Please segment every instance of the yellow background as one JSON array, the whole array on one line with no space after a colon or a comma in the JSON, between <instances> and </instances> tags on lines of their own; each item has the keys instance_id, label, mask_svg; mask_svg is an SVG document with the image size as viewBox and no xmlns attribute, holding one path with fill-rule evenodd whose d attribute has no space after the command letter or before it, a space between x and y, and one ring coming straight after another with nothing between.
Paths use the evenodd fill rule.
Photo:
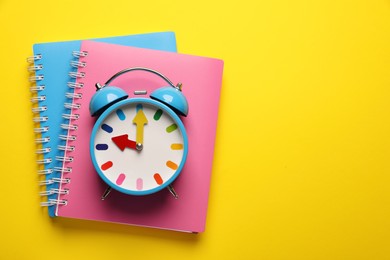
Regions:
<instances>
[{"instance_id":1,"label":"yellow background","mask_svg":"<svg viewBox=\"0 0 390 260\"><path fill-rule=\"evenodd\" d=\"M389 187L390 135L390 2L386 0L329 0L189 1L23 1L0 0L1 56L1 118L0 259L257 259L390 259L390 191ZM144 33L157 31L175 31L180 52L224 59L225 64L206 233L196 235L112 224L64 219L51 220L39 206L35 150L26 57L32 54L32 43Z\"/></svg>"}]
</instances>

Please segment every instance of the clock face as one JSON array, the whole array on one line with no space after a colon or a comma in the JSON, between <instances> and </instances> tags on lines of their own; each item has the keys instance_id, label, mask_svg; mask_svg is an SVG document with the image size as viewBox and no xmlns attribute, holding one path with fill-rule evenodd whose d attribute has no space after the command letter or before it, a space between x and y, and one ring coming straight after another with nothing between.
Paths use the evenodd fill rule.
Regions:
<instances>
[{"instance_id":1,"label":"clock face","mask_svg":"<svg viewBox=\"0 0 390 260\"><path fill-rule=\"evenodd\" d=\"M135 195L144 195L156 192L168 186L180 173L187 156L187 136L183 124L177 115L169 108L157 101L143 98L132 98L117 103L110 107L100 116L93 129L90 146L91 156L95 168L102 179L111 187L125 193Z\"/></svg>"}]
</instances>

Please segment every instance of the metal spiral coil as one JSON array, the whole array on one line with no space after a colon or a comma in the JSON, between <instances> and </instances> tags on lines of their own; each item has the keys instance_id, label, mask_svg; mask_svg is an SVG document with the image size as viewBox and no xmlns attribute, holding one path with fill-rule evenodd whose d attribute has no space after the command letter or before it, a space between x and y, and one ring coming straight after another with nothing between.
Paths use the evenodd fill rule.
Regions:
<instances>
[{"instance_id":1,"label":"metal spiral coil","mask_svg":"<svg viewBox=\"0 0 390 260\"><path fill-rule=\"evenodd\" d=\"M70 77L75 78L83 78L85 77L85 73L83 72L70 72L68 73Z\"/></svg>"},{"instance_id":2,"label":"metal spiral coil","mask_svg":"<svg viewBox=\"0 0 390 260\"><path fill-rule=\"evenodd\" d=\"M72 156L66 157L68 156L56 156L56 160L58 161L67 162L73 162L73 160L74 160Z\"/></svg>"},{"instance_id":3,"label":"metal spiral coil","mask_svg":"<svg viewBox=\"0 0 390 260\"><path fill-rule=\"evenodd\" d=\"M38 144L48 143L50 141L50 137L46 137L42 138L37 138L36 137L35 142Z\"/></svg>"},{"instance_id":4,"label":"metal spiral coil","mask_svg":"<svg viewBox=\"0 0 390 260\"><path fill-rule=\"evenodd\" d=\"M44 170L39 170L38 173L38 175L48 175L54 172L53 171L52 169L42 169Z\"/></svg>"},{"instance_id":5,"label":"metal spiral coil","mask_svg":"<svg viewBox=\"0 0 390 260\"><path fill-rule=\"evenodd\" d=\"M30 99L32 103L38 103L38 102L46 100L46 96L35 96L37 97L33 97Z\"/></svg>"},{"instance_id":6,"label":"metal spiral coil","mask_svg":"<svg viewBox=\"0 0 390 260\"><path fill-rule=\"evenodd\" d=\"M88 56L88 52L86 51L74 51L73 50L72 55L77 58L84 57Z\"/></svg>"},{"instance_id":7,"label":"metal spiral coil","mask_svg":"<svg viewBox=\"0 0 390 260\"><path fill-rule=\"evenodd\" d=\"M28 67L28 71L31 72L39 71L39 70L43 69L43 65L41 64L37 64L39 65L33 65Z\"/></svg>"},{"instance_id":8,"label":"metal spiral coil","mask_svg":"<svg viewBox=\"0 0 390 260\"><path fill-rule=\"evenodd\" d=\"M78 114L62 114L62 117L69 120L75 120L79 119L80 115Z\"/></svg>"},{"instance_id":9,"label":"metal spiral coil","mask_svg":"<svg viewBox=\"0 0 390 260\"><path fill-rule=\"evenodd\" d=\"M45 191L41 191L39 194L41 196L47 196L55 194L64 195L69 194L69 189L62 189L64 190L60 189L53 188Z\"/></svg>"},{"instance_id":10,"label":"metal spiral coil","mask_svg":"<svg viewBox=\"0 0 390 260\"><path fill-rule=\"evenodd\" d=\"M46 106L42 106L40 107L36 107L32 108L32 112L35 113L44 112L42 111L47 111L47 107Z\"/></svg>"},{"instance_id":11,"label":"metal spiral coil","mask_svg":"<svg viewBox=\"0 0 390 260\"><path fill-rule=\"evenodd\" d=\"M52 162L52 159L51 158L48 158L44 159L40 159L36 161L38 165L39 163L40 165L43 164L48 164Z\"/></svg>"},{"instance_id":12,"label":"metal spiral coil","mask_svg":"<svg viewBox=\"0 0 390 260\"><path fill-rule=\"evenodd\" d=\"M41 91L45 89L45 86L43 85L35 85L31 87L30 86L30 91L33 92L37 92Z\"/></svg>"},{"instance_id":13,"label":"metal spiral coil","mask_svg":"<svg viewBox=\"0 0 390 260\"><path fill-rule=\"evenodd\" d=\"M82 94L80 93L71 93L69 92L65 94L66 97L70 99L80 99L82 98Z\"/></svg>"},{"instance_id":14,"label":"metal spiral coil","mask_svg":"<svg viewBox=\"0 0 390 260\"><path fill-rule=\"evenodd\" d=\"M69 151L71 152L75 150L75 147L73 146L60 145L59 144L57 148L60 150L65 151Z\"/></svg>"},{"instance_id":15,"label":"metal spiral coil","mask_svg":"<svg viewBox=\"0 0 390 260\"><path fill-rule=\"evenodd\" d=\"M37 133L44 133L49 131L49 127L48 126L44 126L46 127L34 128L34 132Z\"/></svg>"},{"instance_id":16,"label":"metal spiral coil","mask_svg":"<svg viewBox=\"0 0 390 260\"><path fill-rule=\"evenodd\" d=\"M65 103L64 106L65 108L70 109L80 109L81 105L77 103Z\"/></svg>"},{"instance_id":17,"label":"metal spiral coil","mask_svg":"<svg viewBox=\"0 0 390 260\"><path fill-rule=\"evenodd\" d=\"M68 167L54 167L54 171L64 173L70 173L72 172L72 168Z\"/></svg>"},{"instance_id":18,"label":"metal spiral coil","mask_svg":"<svg viewBox=\"0 0 390 260\"><path fill-rule=\"evenodd\" d=\"M38 55L31 56L27 58L27 62L29 63L33 63L38 60L42 59L42 55L40 54L36 54Z\"/></svg>"},{"instance_id":19,"label":"metal spiral coil","mask_svg":"<svg viewBox=\"0 0 390 260\"><path fill-rule=\"evenodd\" d=\"M67 205L67 200L61 200L53 199L49 199L49 200L45 202L41 202L40 205L43 207L47 206L47 207L51 206L60 205Z\"/></svg>"},{"instance_id":20,"label":"metal spiral coil","mask_svg":"<svg viewBox=\"0 0 390 260\"><path fill-rule=\"evenodd\" d=\"M78 138L76 136L72 135L59 135L59 137L61 140L68 141L74 141Z\"/></svg>"},{"instance_id":21,"label":"metal spiral coil","mask_svg":"<svg viewBox=\"0 0 390 260\"><path fill-rule=\"evenodd\" d=\"M80 89L84 87L84 83L68 82L67 84L69 88L74 89Z\"/></svg>"},{"instance_id":22,"label":"metal spiral coil","mask_svg":"<svg viewBox=\"0 0 390 260\"><path fill-rule=\"evenodd\" d=\"M57 183L63 183L67 184L70 183L70 178L63 178L65 179L61 178L52 178L53 181Z\"/></svg>"},{"instance_id":23,"label":"metal spiral coil","mask_svg":"<svg viewBox=\"0 0 390 260\"><path fill-rule=\"evenodd\" d=\"M50 185L54 183L54 180L53 179L49 179L47 180L43 180L38 182L40 186Z\"/></svg>"},{"instance_id":24,"label":"metal spiral coil","mask_svg":"<svg viewBox=\"0 0 390 260\"><path fill-rule=\"evenodd\" d=\"M77 68L85 68L86 66L86 62L78 61L71 61L71 63L70 63L72 67Z\"/></svg>"},{"instance_id":25,"label":"metal spiral coil","mask_svg":"<svg viewBox=\"0 0 390 260\"><path fill-rule=\"evenodd\" d=\"M69 124L61 124L61 128L67 130L73 130L73 131L78 129L78 126L77 125Z\"/></svg>"},{"instance_id":26,"label":"metal spiral coil","mask_svg":"<svg viewBox=\"0 0 390 260\"><path fill-rule=\"evenodd\" d=\"M48 121L48 117L46 116L42 116L44 117L34 117L33 120L35 123L44 122Z\"/></svg>"},{"instance_id":27,"label":"metal spiral coil","mask_svg":"<svg viewBox=\"0 0 390 260\"><path fill-rule=\"evenodd\" d=\"M44 76L42 75L33 75L35 76L30 76L29 78L30 82L35 82L40 81L44 79Z\"/></svg>"},{"instance_id":28,"label":"metal spiral coil","mask_svg":"<svg viewBox=\"0 0 390 260\"><path fill-rule=\"evenodd\" d=\"M45 154L50 152L51 150L51 148L44 148L40 149L37 149L36 152L38 154Z\"/></svg>"}]
</instances>

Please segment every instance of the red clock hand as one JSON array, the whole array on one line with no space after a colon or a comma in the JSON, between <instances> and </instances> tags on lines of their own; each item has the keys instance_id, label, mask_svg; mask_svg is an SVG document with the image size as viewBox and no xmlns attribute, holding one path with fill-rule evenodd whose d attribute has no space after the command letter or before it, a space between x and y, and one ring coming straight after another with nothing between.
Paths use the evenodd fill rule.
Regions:
<instances>
[{"instance_id":1,"label":"red clock hand","mask_svg":"<svg viewBox=\"0 0 390 260\"><path fill-rule=\"evenodd\" d=\"M121 151L124 151L126 147L127 148L136 149L136 142L128 139L128 135L126 134L124 135L116 136L111 138L112 140L117 146Z\"/></svg>"}]
</instances>

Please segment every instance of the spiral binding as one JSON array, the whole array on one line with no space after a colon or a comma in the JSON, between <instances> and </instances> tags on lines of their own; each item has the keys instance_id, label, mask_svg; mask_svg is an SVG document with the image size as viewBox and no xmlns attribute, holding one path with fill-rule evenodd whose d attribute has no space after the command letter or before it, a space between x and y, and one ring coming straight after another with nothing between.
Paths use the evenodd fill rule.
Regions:
<instances>
[{"instance_id":1,"label":"spiral binding","mask_svg":"<svg viewBox=\"0 0 390 260\"><path fill-rule=\"evenodd\" d=\"M51 199L49 196L47 201L41 203L41 206L46 206L67 205L67 200L61 198L61 196L69 194L69 190L61 186L70 183L70 178L63 178L64 174L68 174L72 172L72 168L64 165L73 162L73 156L69 155L75 150L75 146L68 143L76 140L77 136L72 133L79 128L75 122L81 116L73 111L80 109L81 105L75 101L82 98L82 94L73 92L77 89L83 88L84 84L80 82L74 82L78 79L85 77L85 73L78 71L71 71L69 74L73 81L68 82L69 91L65 95L67 101L63 106L69 111L61 115L67 121L59 126L64 130L64 134L59 135L59 139L64 143L57 146L57 149L63 153L63 156L56 156L55 160L61 162L62 167L54 167L51 169L41 170L38 174L47 175L56 172L60 174L61 178L50 178L38 183L41 185L50 185L58 183L60 187L56 188L47 189L44 191L40 192L40 196L48 196L57 195L57 199ZM71 54L77 59L70 62L70 66L75 69L81 69L86 67L87 63L78 59L88 56L88 53L83 51L75 51ZM46 87L37 85L30 88L31 92L38 92L44 90ZM29 71L36 72L44 67L37 64L29 67ZM42 116L33 118L34 122L46 122L49 118ZM44 96L33 97L32 102L38 103L45 100ZM42 75L36 75L29 78L33 82L41 81ZM38 133L48 132L48 128L40 127L33 130ZM34 109L34 112L37 113L48 110L42 106ZM44 148L37 151L37 153L46 153L51 150ZM42 143L48 141L47 139L41 138L35 142ZM47 159L43 159L38 161L43 164L51 162ZM42 57L34 56L29 59L36 61Z\"/></svg>"},{"instance_id":2,"label":"spiral binding","mask_svg":"<svg viewBox=\"0 0 390 260\"><path fill-rule=\"evenodd\" d=\"M43 169L38 171L39 175L49 176L45 180L39 181L39 185L44 186L58 184L58 187L47 188L38 195L48 197L47 201L41 202L41 206L50 207L50 206L67 205L67 200L61 198L60 196L69 194L69 190L61 186L70 183L70 178L63 178L63 174L68 174L72 172L72 167L65 167L65 163L69 163L73 162L73 156L68 154L76 150L74 146L67 143L76 140L77 136L71 133L79 128L75 122L81 116L73 111L80 109L81 105L75 101L82 98L82 93L74 93L74 90L83 88L84 84L80 82L74 82L78 79L85 77L85 73L80 71L70 71L69 76L75 80L68 82L69 91L64 95L68 99L63 106L69 111L61 116L67 121L59 126L66 132L63 134L59 135L59 139L65 143L58 145L57 149L63 152L64 156L56 156L55 160L61 162L62 167L54 167L51 169ZM47 107L40 104L47 99L45 95L39 93L45 89L45 85L39 83L44 79L44 75L39 73L43 68L43 64L37 64L42 58L41 53L28 58L27 61L33 64L28 67L28 71L35 74L28 78L34 85L30 87L30 92L37 94L31 98L31 102L38 104L32 108L33 113L38 115L33 118L34 123L42 123L47 122L49 118L41 113L47 111ZM88 56L88 52L82 51L75 51L71 54L77 59L70 62L70 66L75 69L80 69L85 68L87 63L78 59ZM49 126L41 126L33 129L38 134L49 132ZM50 142L50 137L41 137L34 140L38 144L44 144ZM51 157L37 160L38 164L46 165L52 162ZM51 148L44 147L36 151L37 154L46 154L50 152ZM50 177L51 173L60 173L60 178L54 177ZM56 199L52 198L57 195Z\"/></svg>"},{"instance_id":3,"label":"spiral binding","mask_svg":"<svg viewBox=\"0 0 390 260\"><path fill-rule=\"evenodd\" d=\"M31 64L27 69L30 74L29 80L32 84L30 90L32 93L31 101L33 104L32 111L34 115L33 120L34 123L40 124L39 127L34 128L34 132L38 135L35 139L36 144L46 144L50 142L50 137L44 136L40 136L41 134L49 132L49 127L43 124L49 120L48 116L44 114L47 110L47 106L40 104L46 100L46 96L42 93L46 87L42 82L45 78L41 71L44 67L40 62L43 57L42 57L41 53L27 58L27 62ZM53 197L48 197L52 195L61 195L68 194L68 189L59 189L55 187L51 187L49 186L55 184L59 185L70 182L70 178L54 178L50 175L59 170L57 169L47 168L49 164L53 162L52 158L41 158L36 160L38 165L45 165L45 168L38 170L37 174L41 176L46 176L44 180L39 181L39 186L47 186L44 191L40 191L39 195L47 197L48 199L47 201L41 202L41 206L45 206L66 205L67 203L65 200L53 199ZM44 155L51 152L51 147L43 147L41 148L37 148L36 153L38 155ZM68 170L66 169L60 172L65 172Z\"/></svg>"}]
</instances>

